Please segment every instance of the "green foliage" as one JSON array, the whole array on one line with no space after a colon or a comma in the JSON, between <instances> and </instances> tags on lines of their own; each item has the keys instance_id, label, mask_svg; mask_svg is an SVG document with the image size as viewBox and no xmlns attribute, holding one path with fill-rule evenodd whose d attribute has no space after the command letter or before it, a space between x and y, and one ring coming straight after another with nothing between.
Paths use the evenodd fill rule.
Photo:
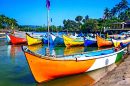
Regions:
<instances>
[{"instance_id":1,"label":"green foliage","mask_svg":"<svg viewBox=\"0 0 130 86\"><path fill-rule=\"evenodd\" d=\"M95 19L90 19L88 20L82 25L81 30L83 32L90 32L90 31L98 29L98 21Z\"/></svg>"},{"instance_id":2,"label":"green foliage","mask_svg":"<svg viewBox=\"0 0 130 86\"><path fill-rule=\"evenodd\" d=\"M38 32L43 32L47 31L45 27L39 27L35 30Z\"/></svg>"},{"instance_id":3,"label":"green foliage","mask_svg":"<svg viewBox=\"0 0 130 86\"><path fill-rule=\"evenodd\" d=\"M12 18L7 17L3 14L0 15L0 28L2 28L2 26L1 25L4 24L2 25L6 24L6 28L5 26L4 28L8 29L7 28L13 24L14 26L18 26L18 24L16 20ZM8 26L8 27L7 27L7 26Z\"/></svg>"},{"instance_id":4,"label":"green foliage","mask_svg":"<svg viewBox=\"0 0 130 86\"><path fill-rule=\"evenodd\" d=\"M83 18L82 16L77 16L75 19L76 21L80 23Z\"/></svg>"}]
</instances>

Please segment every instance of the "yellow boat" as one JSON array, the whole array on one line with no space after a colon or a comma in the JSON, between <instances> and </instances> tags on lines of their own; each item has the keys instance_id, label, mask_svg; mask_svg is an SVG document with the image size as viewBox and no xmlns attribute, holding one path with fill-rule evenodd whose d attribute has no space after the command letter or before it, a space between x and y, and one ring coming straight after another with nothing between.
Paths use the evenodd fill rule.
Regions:
<instances>
[{"instance_id":1,"label":"yellow boat","mask_svg":"<svg viewBox=\"0 0 130 86\"><path fill-rule=\"evenodd\" d=\"M130 37L127 37L129 38L118 40L112 39L112 43L113 42L115 47L120 47L121 46L120 43L123 42L121 43L125 44L130 42Z\"/></svg>"},{"instance_id":2,"label":"yellow boat","mask_svg":"<svg viewBox=\"0 0 130 86\"><path fill-rule=\"evenodd\" d=\"M42 38L37 38L31 37L27 32L26 34L28 46L29 45L39 44L42 43Z\"/></svg>"},{"instance_id":3,"label":"yellow boat","mask_svg":"<svg viewBox=\"0 0 130 86\"><path fill-rule=\"evenodd\" d=\"M82 39L77 39L71 38L67 36L66 37L63 33L63 37L65 46L68 46L66 47L71 46L75 46L84 45L84 40Z\"/></svg>"}]
</instances>

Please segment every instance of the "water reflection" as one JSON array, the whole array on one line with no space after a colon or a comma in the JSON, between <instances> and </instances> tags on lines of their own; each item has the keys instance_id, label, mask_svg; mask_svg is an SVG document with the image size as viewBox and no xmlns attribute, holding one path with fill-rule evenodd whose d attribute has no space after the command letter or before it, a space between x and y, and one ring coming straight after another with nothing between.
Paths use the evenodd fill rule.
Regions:
<instances>
[{"instance_id":1,"label":"water reflection","mask_svg":"<svg viewBox=\"0 0 130 86\"><path fill-rule=\"evenodd\" d=\"M35 45L28 46L28 47L31 51L38 52L38 50L42 48L43 45L42 44L39 44Z\"/></svg>"},{"instance_id":2,"label":"water reflection","mask_svg":"<svg viewBox=\"0 0 130 86\"><path fill-rule=\"evenodd\" d=\"M76 46L72 47L66 47L64 51L64 55L77 53L84 52L85 48L86 47L80 46L78 47Z\"/></svg>"},{"instance_id":3,"label":"water reflection","mask_svg":"<svg viewBox=\"0 0 130 86\"><path fill-rule=\"evenodd\" d=\"M106 49L111 48L113 47L111 46L107 47L98 47L98 50Z\"/></svg>"},{"instance_id":4,"label":"water reflection","mask_svg":"<svg viewBox=\"0 0 130 86\"><path fill-rule=\"evenodd\" d=\"M56 56L57 55L63 55L64 53L64 51L66 47L65 46L59 47L60 46L55 46L53 50L54 50Z\"/></svg>"},{"instance_id":5,"label":"water reflection","mask_svg":"<svg viewBox=\"0 0 130 86\"><path fill-rule=\"evenodd\" d=\"M98 50L98 47L85 47L84 53L85 52L91 51Z\"/></svg>"},{"instance_id":6,"label":"water reflection","mask_svg":"<svg viewBox=\"0 0 130 86\"><path fill-rule=\"evenodd\" d=\"M22 51L21 46L24 44L19 44L21 45L7 45L7 50L8 56L9 54L12 58L16 57L17 54Z\"/></svg>"}]
</instances>

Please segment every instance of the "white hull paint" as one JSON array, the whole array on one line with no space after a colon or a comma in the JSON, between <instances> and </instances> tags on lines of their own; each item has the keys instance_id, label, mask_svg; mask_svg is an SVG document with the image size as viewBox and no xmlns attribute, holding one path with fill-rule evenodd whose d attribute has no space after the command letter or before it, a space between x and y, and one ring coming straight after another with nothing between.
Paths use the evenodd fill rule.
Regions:
<instances>
[{"instance_id":1,"label":"white hull paint","mask_svg":"<svg viewBox=\"0 0 130 86\"><path fill-rule=\"evenodd\" d=\"M103 58L96 59L96 60L92 66L87 70L87 72L90 71L104 67L112 64L115 62L117 55L117 54Z\"/></svg>"}]
</instances>

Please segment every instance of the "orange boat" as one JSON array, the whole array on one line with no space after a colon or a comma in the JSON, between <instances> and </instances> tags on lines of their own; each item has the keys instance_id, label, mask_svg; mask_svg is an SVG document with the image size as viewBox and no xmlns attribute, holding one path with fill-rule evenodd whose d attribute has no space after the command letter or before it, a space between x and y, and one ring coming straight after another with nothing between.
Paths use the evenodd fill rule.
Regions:
<instances>
[{"instance_id":1,"label":"orange boat","mask_svg":"<svg viewBox=\"0 0 130 86\"><path fill-rule=\"evenodd\" d=\"M102 38L101 37L97 35L97 43L98 47L109 46L113 45L113 42L109 40Z\"/></svg>"},{"instance_id":2,"label":"orange boat","mask_svg":"<svg viewBox=\"0 0 130 86\"><path fill-rule=\"evenodd\" d=\"M117 49L110 48L110 49L95 51L81 53L66 55L55 56L53 55L41 55L28 49L27 47L23 47L22 45L22 50L23 50L25 55L30 68L33 75L36 81L40 83L48 81L55 78L67 76L77 74L94 70L107 66L114 63L120 59L123 53L124 49L117 51Z\"/></svg>"}]
</instances>

